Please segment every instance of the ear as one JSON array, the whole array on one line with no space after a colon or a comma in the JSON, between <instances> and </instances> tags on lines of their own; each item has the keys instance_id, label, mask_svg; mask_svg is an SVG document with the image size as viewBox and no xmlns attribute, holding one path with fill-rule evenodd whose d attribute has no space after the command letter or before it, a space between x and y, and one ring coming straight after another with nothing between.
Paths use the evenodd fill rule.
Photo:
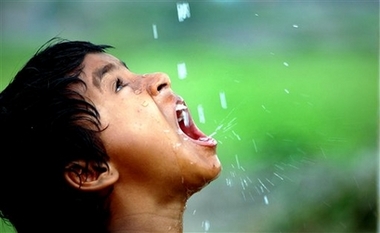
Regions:
<instances>
[{"instance_id":1,"label":"ear","mask_svg":"<svg viewBox=\"0 0 380 233\"><path fill-rule=\"evenodd\" d=\"M111 163L104 164L99 167L99 165L93 162L86 162L82 160L78 160L70 163L66 168L64 174L65 180L74 188L86 191L99 191L111 186L117 181L119 177L119 173Z\"/></svg>"}]
</instances>

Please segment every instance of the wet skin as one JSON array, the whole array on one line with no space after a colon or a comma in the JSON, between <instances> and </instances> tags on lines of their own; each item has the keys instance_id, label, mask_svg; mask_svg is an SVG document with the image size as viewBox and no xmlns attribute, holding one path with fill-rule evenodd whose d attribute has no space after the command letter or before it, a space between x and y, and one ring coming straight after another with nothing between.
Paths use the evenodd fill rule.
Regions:
<instances>
[{"instance_id":1,"label":"wet skin","mask_svg":"<svg viewBox=\"0 0 380 233\"><path fill-rule=\"evenodd\" d=\"M85 97L95 105L99 112L102 125L105 129L100 134L110 158L110 163L119 174L118 180L114 183L114 190L111 196L115 213L119 213L117 218L145 213L154 214L156 209L167 207L168 211L172 209L182 209L182 213L176 213L181 217L186 201L193 193L198 191L218 176L221 170L221 165L216 154L216 141L203 134L194 124L182 98L173 92L169 77L163 73L155 73L142 75L133 73L118 59L110 54L98 53L85 55L81 77L85 81L87 88L82 90ZM138 210L132 208L138 203ZM144 202L138 200L146 196Z\"/></svg>"}]
</instances>

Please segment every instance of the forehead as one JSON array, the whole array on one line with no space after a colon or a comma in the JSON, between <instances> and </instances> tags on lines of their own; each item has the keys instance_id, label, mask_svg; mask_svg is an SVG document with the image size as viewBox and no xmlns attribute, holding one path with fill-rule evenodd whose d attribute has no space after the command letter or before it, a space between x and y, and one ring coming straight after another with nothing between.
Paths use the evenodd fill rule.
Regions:
<instances>
[{"instance_id":1,"label":"forehead","mask_svg":"<svg viewBox=\"0 0 380 233\"><path fill-rule=\"evenodd\" d=\"M83 61L84 69L85 70L98 68L107 64L112 64L116 66L120 65L122 62L118 59L112 55L105 53L90 53L86 55Z\"/></svg>"}]
</instances>

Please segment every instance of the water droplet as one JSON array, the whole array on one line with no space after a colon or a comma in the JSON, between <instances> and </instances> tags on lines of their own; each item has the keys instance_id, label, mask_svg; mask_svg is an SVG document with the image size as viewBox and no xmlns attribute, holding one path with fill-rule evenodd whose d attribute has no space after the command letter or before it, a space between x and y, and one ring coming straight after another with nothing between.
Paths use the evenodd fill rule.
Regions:
<instances>
[{"instance_id":1,"label":"water droplet","mask_svg":"<svg viewBox=\"0 0 380 233\"><path fill-rule=\"evenodd\" d=\"M189 127L190 124L189 113L185 111L182 111L183 120L185 127Z\"/></svg>"},{"instance_id":2,"label":"water droplet","mask_svg":"<svg viewBox=\"0 0 380 233\"><path fill-rule=\"evenodd\" d=\"M240 165L238 156L239 155L235 154L235 158L238 170L239 168L240 170Z\"/></svg>"},{"instance_id":3,"label":"water droplet","mask_svg":"<svg viewBox=\"0 0 380 233\"><path fill-rule=\"evenodd\" d=\"M295 28L298 28L299 26L295 24L293 24L294 29Z\"/></svg>"},{"instance_id":4,"label":"water droplet","mask_svg":"<svg viewBox=\"0 0 380 233\"><path fill-rule=\"evenodd\" d=\"M233 130L232 131L232 132L236 138L240 141L241 139L239 135Z\"/></svg>"},{"instance_id":5,"label":"water droplet","mask_svg":"<svg viewBox=\"0 0 380 233\"><path fill-rule=\"evenodd\" d=\"M270 113L270 112L263 104L262 107L266 112Z\"/></svg>"},{"instance_id":6,"label":"water droplet","mask_svg":"<svg viewBox=\"0 0 380 233\"><path fill-rule=\"evenodd\" d=\"M285 179L276 173L273 173L273 174L282 180L283 180Z\"/></svg>"},{"instance_id":7,"label":"water droplet","mask_svg":"<svg viewBox=\"0 0 380 233\"><path fill-rule=\"evenodd\" d=\"M232 180L230 178L226 178L226 183L228 187L232 187Z\"/></svg>"},{"instance_id":8,"label":"water droplet","mask_svg":"<svg viewBox=\"0 0 380 233\"><path fill-rule=\"evenodd\" d=\"M150 104L146 101L144 101L142 104L142 106L146 107Z\"/></svg>"},{"instance_id":9,"label":"water droplet","mask_svg":"<svg viewBox=\"0 0 380 233\"><path fill-rule=\"evenodd\" d=\"M179 22L183 22L186 18L190 18L190 8L189 3L185 2L180 2L182 3L177 3L177 8L178 18Z\"/></svg>"},{"instance_id":10,"label":"water droplet","mask_svg":"<svg viewBox=\"0 0 380 233\"><path fill-rule=\"evenodd\" d=\"M225 93L226 92L222 91L219 93L221 105L223 109L227 109L227 105Z\"/></svg>"},{"instance_id":11,"label":"water droplet","mask_svg":"<svg viewBox=\"0 0 380 233\"><path fill-rule=\"evenodd\" d=\"M264 201L267 206L269 203L267 196L265 195L264 197Z\"/></svg>"},{"instance_id":12,"label":"water droplet","mask_svg":"<svg viewBox=\"0 0 380 233\"><path fill-rule=\"evenodd\" d=\"M152 24L153 34L154 39L157 39L158 38L157 25L156 24Z\"/></svg>"},{"instance_id":13,"label":"water droplet","mask_svg":"<svg viewBox=\"0 0 380 233\"><path fill-rule=\"evenodd\" d=\"M200 123L205 123L205 117L203 107L202 105L198 105L197 110L198 110L198 114Z\"/></svg>"},{"instance_id":14,"label":"water droplet","mask_svg":"<svg viewBox=\"0 0 380 233\"><path fill-rule=\"evenodd\" d=\"M138 89L133 92L137 95L138 95L142 93L143 92L139 89Z\"/></svg>"},{"instance_id":15,"label":"water droplet","mask_svg":"<svg viewBox=\"0 0 380 233\"><path fill-rule=\"evenodd\" d=\"M258 151L257 146L255 141L253 138L252 140L256 154Z\"/></svg>"},{"instance_id":16,"label":"water droplet","mask_svg":"<svg viewBox=\"0 0 380 233\"><path fill-rule=\"evenodd\" d=\"M290 93L288 89L284 89L284 90L288 95Z\"/></svg>"},{"instance_id":17,"label":"water droplet","mask_svg":"<svg viewBox=\"0 0 380 233\"><path fill-rule=\"evenodd\" d=\"M179 79L183 79L186 78L187 74L187 70L186 65L185 63L178 63L177 66L177 70Z\"/></svg>"},{"instance_id":18,"label":"water droplet","mask_svg":"<svg viewBox=\"0 0 380 233\"><path fill-rule=\"evenodd\" d=\"M173 149L176 149L178 148L183 144L179 143L175 143L177 144L173 145Z\"/></svg>"},{"instance_id":19,"label":"water droplet","mask_svg":"<svg viewBox=\"0 0 380 233\"><path fill-rule=\"evenodd\" d=\"M205 232L209 231L210 227L210 222L207 220L203 221L202 222L202 227L203 227Z\"/></svg>"},{"instance_id":20,"label":"water droplet","mask_svg":"<svg viewBox=\"0 0 380 233\"><path fill-rule=\"evenodd\" d=\"M283 64L287 67L290 65L286 62L283 62Z\"/></svg>"}]
</instances>

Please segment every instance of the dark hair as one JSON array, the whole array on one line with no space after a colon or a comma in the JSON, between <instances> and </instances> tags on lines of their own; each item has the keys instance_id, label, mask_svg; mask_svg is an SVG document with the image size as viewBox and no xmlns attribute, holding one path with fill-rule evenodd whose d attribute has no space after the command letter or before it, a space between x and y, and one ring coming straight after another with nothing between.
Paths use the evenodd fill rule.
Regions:
<instances>
[{"instance_id":1,"label":"dark hair","mask_svg":"<svg viewBox=\"0 0 380 233\"><path fill-rule=\"evenodd\" d=\"M83 68L82 62L87 53L101 53L112 46L104 45L95 45L89 42L79 41L71 41L54 38L39 49L36 53L17 74L12 81L0 94L0 144L1 148L0 163L1 190L0 195L0 217L7 219L11 222L19 233L32 232L104 232L107 209L104 204L106 197L95 193L78 191L68 185L64 178L65 167L72 161L81 160L101 165L106 163L108 158L101 140L98 135L101 130L100 125L100 117L96 108L72 86L86 88L85 84L79 77Z\"/></svg>"}]
</instances>

